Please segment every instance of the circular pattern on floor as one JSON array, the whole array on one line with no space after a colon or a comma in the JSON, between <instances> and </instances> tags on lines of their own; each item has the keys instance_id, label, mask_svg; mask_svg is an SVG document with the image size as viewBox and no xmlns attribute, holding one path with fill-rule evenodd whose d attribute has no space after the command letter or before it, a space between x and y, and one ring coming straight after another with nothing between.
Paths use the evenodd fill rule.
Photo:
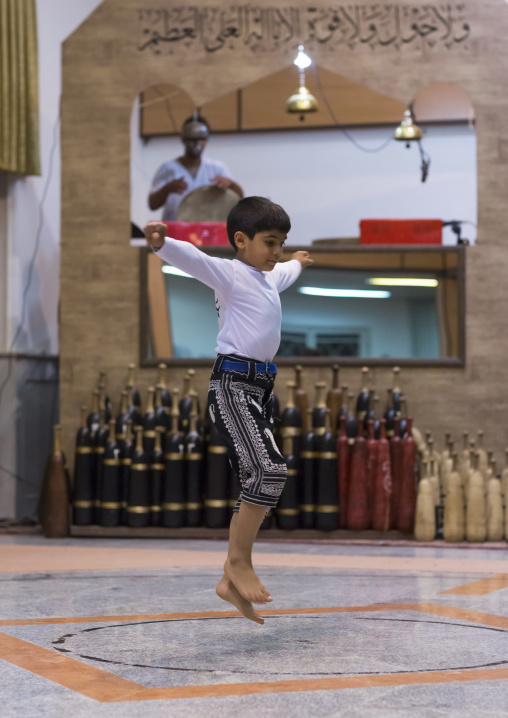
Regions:
<instances>
[{"instance_id":1,"label":"circular pattern on floor","mask_svg":"<svg viewBox=\"0 0 508 718\"><path fill-rule=\"evenodd\" d=\"M268 616L262 628L240 617L192 619L114 624L90 628L71 634L67 633L52 643L54 647L68 654L97 663L157 670L197 673L214 674L222 682L241 677L300 677L372 674L467 669L508 664L506 630L423 615L417 612L405 611L387 611L382 616L371 614L333 614Z\"/></svg>"}]
</instances>

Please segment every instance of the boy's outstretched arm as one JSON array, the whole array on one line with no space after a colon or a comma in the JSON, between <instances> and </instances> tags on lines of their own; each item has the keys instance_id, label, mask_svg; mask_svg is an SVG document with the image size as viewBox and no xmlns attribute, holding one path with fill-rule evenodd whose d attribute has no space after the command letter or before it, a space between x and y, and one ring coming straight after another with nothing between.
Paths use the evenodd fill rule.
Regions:
<instances>
[{"instance_id":1,"label":"boy's outstretched arm","mask_svg":"<svg viewBox=\"0 0 508 718\"><path fill-rule=\"evenodd\" d=\"M157 250L163 246L167 229L166 225L157 221L149 221L144 228L144 232L147 243L152 249Z\"/></svg>"},{"instance_id":2,"label":"boy's outstretched arm","mask_svg":"<svg viewBox=\"0 0 508 718\"><path fill-rule=\"evenodd\" d=\"M160 221L150 221L145 225L144 230L147 245L155 251L160 259L176 267L215 290L226 294L234 284L234 272L232 262L228 260L209 256L189 242L177 240L166 236L168 227Z\"/></svg>"},{"instance_id":3,"label":"boy's outstretched arm","mask_svg":"<svg viewBox=\"0 0 508 718\"><path fill-rule=\"evenodd\" d=\"M310 254L306 251L298 251L293 253L291 257L292 260L298 260L301 264L303 269L312 264L314 261L310 256Z\"/></svg>"},{"instance_id":4,"label":"boy's outstretched arm","mask_svg":"<svg viewBox=\"0 0 508 718\"><path fill-rule=\"evenodd\" d=\"M304 268L314 263L307 251L297 251L291 255L291 260L277 263L272 271L279 292L283 291L293 284L297 280Z\"/></svg>"}]
</instances>

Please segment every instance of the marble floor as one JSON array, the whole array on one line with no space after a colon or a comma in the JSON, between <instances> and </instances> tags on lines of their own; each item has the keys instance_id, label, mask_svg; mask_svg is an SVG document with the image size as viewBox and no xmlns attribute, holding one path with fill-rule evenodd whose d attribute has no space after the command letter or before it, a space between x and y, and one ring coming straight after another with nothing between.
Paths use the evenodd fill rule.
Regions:
<instances>
[{"instance_id":1,"label":"marble floor","mask_svg":"<svg viewBox=\"0 0 508 718\"><path fill-rule=\"evenodd\" d=\"M245 620L214 594L226 550L225 542L111 539L46 540L36 536L0 536L0 715L4 718L124 718L169 716L173 718L286 717L411 718L508 716L508 563L505 550L482 548L442 548L260 542L256 546L255 565L275 600L263 613L264 627Z\"/></svg>"}]
</instances>

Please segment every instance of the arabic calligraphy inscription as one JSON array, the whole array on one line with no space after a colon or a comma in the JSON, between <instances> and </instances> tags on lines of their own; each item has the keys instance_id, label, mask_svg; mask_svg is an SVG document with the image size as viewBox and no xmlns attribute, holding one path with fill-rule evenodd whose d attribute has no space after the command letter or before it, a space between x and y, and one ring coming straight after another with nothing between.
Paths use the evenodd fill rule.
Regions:
<instances>
[{"instance_id":1,"label":"arabic calligraphy inscription","mask_svg":"<svg viewBox=\"0 0 508 718\"><path fill-rule=\"evenodd\" d=\"M467 19L467 7L463 4L431 4L408 6L373 4L356 6L350 5L296 7L292 6L266 7L251 5L237 5L226 8L189 6L166 9L139 9L138 14L141 37L137 50L161 54L173 54L176 48L212 53L246 47L259 54L287 48L293 50L300 41L310 46L319 45L334 49L341 46L353 50L364 45L372 49L390 47L399 51L408 46L418 49L439 47L449 50L458 47L467 48L467 41L471 34L471 26Z\"/></svg>"}]
</instances>

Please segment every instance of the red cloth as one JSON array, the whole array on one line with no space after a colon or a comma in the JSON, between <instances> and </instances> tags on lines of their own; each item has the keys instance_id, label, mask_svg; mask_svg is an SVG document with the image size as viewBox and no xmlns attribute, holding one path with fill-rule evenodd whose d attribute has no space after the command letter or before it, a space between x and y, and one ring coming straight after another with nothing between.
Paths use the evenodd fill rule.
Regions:
<instances>
[{"instance_id":1,"label":"red cloth","mask_svg":"<svg viewBox=\"0 0 508 718\"><path fill-rule=\"evenodd\" d=\"M438 219L362 219L360 223L360 244L367 244L414 245L427 244L442 245L442 233L443 221Z\"/></svg>"},{"instance_id":2,"label":"red cloth","mask_svg":"<svg viewBox=\"0 0 508 718\"><path fill-rule=\"evenodd\" d=\"M187 222L165 221L164 224L168 227L167 236L183 241L187 241L197 246L207 246L228 245L229 243L225 222Z\"/></svg>"}]
</instances>

